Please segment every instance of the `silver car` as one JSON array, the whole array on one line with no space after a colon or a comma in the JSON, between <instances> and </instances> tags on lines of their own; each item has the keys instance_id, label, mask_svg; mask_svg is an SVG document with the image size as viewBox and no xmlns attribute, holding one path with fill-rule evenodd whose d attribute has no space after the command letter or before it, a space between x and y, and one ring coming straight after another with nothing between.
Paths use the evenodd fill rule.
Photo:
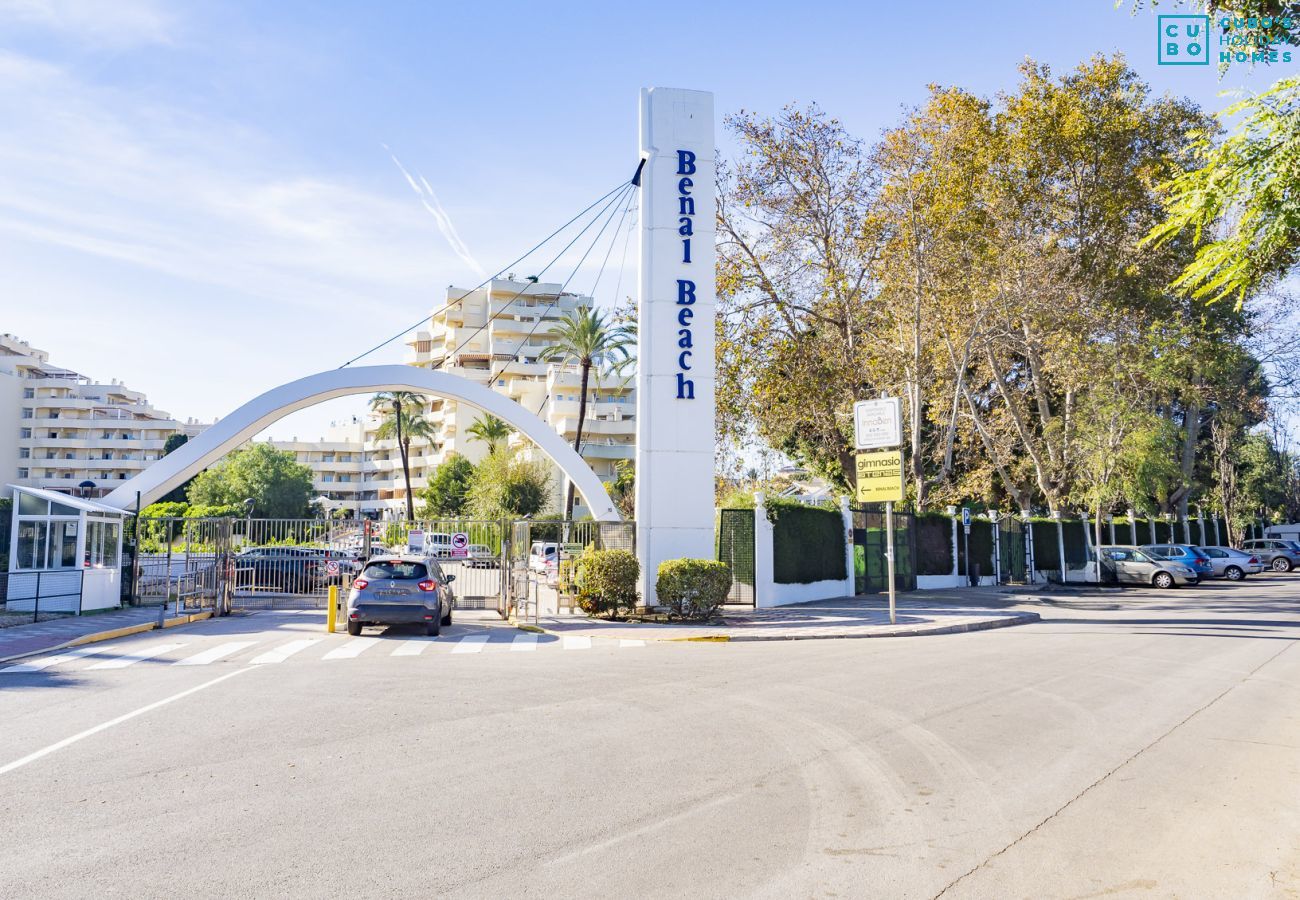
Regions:
<instances>
[{"instance_id":1,"label":"silver car","mask_svg":"<svg viewBox=\"0 0 1300 900\"><path fill-rule=\"evenodd\" d=\"M1300 550L1292 546L1290 541L1275 538L1248 540L1244 542L1241 549L1259 557L1269 569L1275 572L1289 572L1300 565Z\"/></svg>"},{"instance_id":2,"label":"silver car","mask_svg":"<svg viewBox=\"0 0 1300 900\"><path fill-rule=\"evenodd\" d=\"M371 558L352 584L347 603L347 626L349 635L358 636L365 625L421 624L429 636L439 635L442 626L451 624L454 599L450 586L455 577L444 573L436 560L424 556L402 555Z\"/></svg>"},{"instance_id":3,"label":"silver car","mask_svg":"<svg viewBox=\"0 0 1300 900\"><path fill-rule=\"evenodd\" d=\"M1214 546L1201 547L1201 549L1209 560L1213 570L1213 577L1225 578L1231 581L1240 581L1250 574L1257 574L1264 571L1265 565L1259 557L1247 552L1228 547Z\"/></svg>"},{"instance_id":4,"label":"silver car","mask_svg":"<svg viewBox=\"0 0 1300 900\"><path fill-rule=\"evenodd\" d=\"M1179 562L1155 557L1134 546L1109 545L1100 547L1103 568L1113 568L1116 580L1121 583L1148 585L1163 589L1184 585L1195 585L1198 580L1198 573L1189 566Z\"/></svg>"}]
</instances>

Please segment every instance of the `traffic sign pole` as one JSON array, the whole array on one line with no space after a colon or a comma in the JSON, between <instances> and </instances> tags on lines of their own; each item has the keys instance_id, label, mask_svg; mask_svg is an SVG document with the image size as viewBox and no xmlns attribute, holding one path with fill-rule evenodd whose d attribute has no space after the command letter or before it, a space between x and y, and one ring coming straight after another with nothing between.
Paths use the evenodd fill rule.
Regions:
<instances>
[{"instance_id":1,"label":"traffic sign pole","mask_svg":"<svg viewBox=\"0 0 1300 900\"><path fill-rule=\"evenodd\" d=\"M896 624L895 553L893 517L893 501L886 501L886 522L887 544L886 554L887 560L889 604L889 617L891 626Z\"/></svg>"}]
</instances>

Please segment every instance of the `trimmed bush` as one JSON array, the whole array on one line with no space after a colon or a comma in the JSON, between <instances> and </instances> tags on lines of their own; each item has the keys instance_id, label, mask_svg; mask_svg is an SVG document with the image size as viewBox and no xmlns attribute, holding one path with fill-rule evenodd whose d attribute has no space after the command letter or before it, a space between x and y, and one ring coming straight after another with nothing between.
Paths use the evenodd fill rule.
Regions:
<instances>
[{"instance_id":1,"label":"trimmed bush","mask_svg":"<svg viewBox=\"0 0 1300 900\"><path fill-rule=\"evenodd\" d=\"M638 597L636 587L640 571L638 560L632 552L623 549L585 551L579 562L576 580L579 586L577 601L580 608L589 615L614 616L623 611L631 612L635 610Z\"/></svg>"},{"instance_id":2,"label":"trimmed bush","mask_svg":"<svg viewBox=\"0 0 1300 900\"><path fill-rule=\"evenodd\" d=\"M774 525L774 579L779 584L801 584L829 580L844 580L847 576L845 557L845 530L840 511L800 505L780 504L768 508L768 518Z\"/></svg>"},{"instance_id":3,"label":"trimmed bush","mask_svg":"<svg viewBox=\"0 0 1300 900\"><path fill-rule=\"evenodd\" d=\"M157 502L144 507L140 514L143 518L155 518L184 517L191 506L185 502Z\"/></svg>"},{"instance_id":4,"label":"trimmed bush","mask_svg":"<svg viewBox=\"0 0 1300 900\"><path fill-rule=\"evenodd\" d=\"M953 569L952 542L952 520L947 516L936 514L922 514L915 517L917 562L916 575L950 575Z\"/></svg>"},{"instance_id":5,"label":"trimmed bush","mask_svg":"<svg viewBox=\"0 0 1300 900\"><path fill-rule=\"evenodd\" d=\"M1134 544L1131 526L1127 519L1121 520L1117 517L1114 521L1115 544L1122 545L1130 545ZM1109 534L1108 529L1105 533L1108 538Z\"/></svg>"},{"instance_id":6,"label":"trimmed bush","mask_svg":"<svg viewBox=\"0 0 1300 900\"><path fill-rule=\"evenodd\" d=\"M659 566L656 589L660 605L667 607L670 615L684 619L701 620L708 619L727 598L732 582L730 568L725 562L703 559L683 558L663 561Z\"/></svg>"}]
</instances>

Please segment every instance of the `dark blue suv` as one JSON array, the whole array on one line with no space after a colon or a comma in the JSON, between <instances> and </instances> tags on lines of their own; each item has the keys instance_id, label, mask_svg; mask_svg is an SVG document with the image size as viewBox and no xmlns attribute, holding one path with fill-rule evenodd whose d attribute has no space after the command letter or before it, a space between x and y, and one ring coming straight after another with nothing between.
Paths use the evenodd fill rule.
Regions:
<instances>
[{"instance_id":1,"label":"dark blue suv","mask_svg":"<svg viewBox=\"0 0 1300 900\"><path fill-rule=\"evenodd\" d=\"M1213 577L1213 566L1207 554L1199 546L1182 544L1169 544L1165 545L1151 544L1141 546L1142 550L1152 555L1169 560L1180 562L1192 568L1198 574L1198 581Z\"/></svg>"}]
</instances>

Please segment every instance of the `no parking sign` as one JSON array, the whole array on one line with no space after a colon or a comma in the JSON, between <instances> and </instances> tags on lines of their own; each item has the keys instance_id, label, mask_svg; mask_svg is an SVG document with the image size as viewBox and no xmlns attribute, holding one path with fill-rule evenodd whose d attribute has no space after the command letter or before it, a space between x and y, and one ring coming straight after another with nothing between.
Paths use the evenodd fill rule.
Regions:
<instances>
[{"instance_id":1,"label":"no parking sign","mask_svg":"<svg viewBox=\"0 0 1300 900\"><path fill-rule=\"evenodd\" d=\"M451 535L450 548L450 555L454 558L463 558L468 555L469 537L467 533L462 532L458 532Z\"/></svg>"}]
</instances>

